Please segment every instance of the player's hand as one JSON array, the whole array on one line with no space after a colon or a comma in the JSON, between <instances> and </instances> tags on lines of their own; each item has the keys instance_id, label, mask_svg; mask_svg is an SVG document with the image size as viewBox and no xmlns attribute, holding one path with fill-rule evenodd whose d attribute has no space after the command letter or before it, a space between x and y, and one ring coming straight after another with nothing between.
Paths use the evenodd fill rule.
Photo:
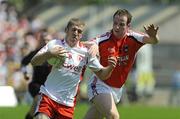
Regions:
<instances>
[{"instance_id":1,"label":"player's hand","mask_svg":"<svg viewBox=\"0 0 180 119\"><path fill-rule=\"evenodd\" d=\"M99 51L98 46L98 45L94 43L95 44L93 44L90 46L88 51L91 56L94 57L98 54Z\"/></svg>"},{"instance_id":2,"label":"player's hand","mask_svg":"<svg viewBox=\"0 0 180 119\"><path fill-rule=\"evenodd\" d=\"M52 55L54 57L60 58L66 56L65 54L68 52L62 47L57 45L58 46L56 46L49 50L49 51Z\"/></svg>"},{"instance_id":3,"label":"player's hand","mask_svg":"<svg viewBox=\"0 0 180 119\"><path fill-rule=\"evenodd\" d=\"M149 24L151 25L145 26L144 27L145 32L150 36L148 37L156 37L159 27L155 27L154 24Z\"/></svg>"},{"instance_id":4,"label":"player's hand","mask_svg":"<svg viewBox=\"0 0 180 119\"><path fill-rule=\"evenodd\" d=\"M93 41L84 41L86 42L81 42L82 44L88 48L88 53L93 57L97 56L99 52L99 49L97 44Z\"/></svg>"},{"instance_id":5,"label":"player's hand","mask_svg":"<svg viewBox=\"0 0 180 119\"><path fill-rule=\"evenodd\" d=\"M112 65L110 66L116 67L117 62L117 58L113 56L109 56L111 57L108 57L108 61L109 65Z\"/></svg>"}]
</instances>

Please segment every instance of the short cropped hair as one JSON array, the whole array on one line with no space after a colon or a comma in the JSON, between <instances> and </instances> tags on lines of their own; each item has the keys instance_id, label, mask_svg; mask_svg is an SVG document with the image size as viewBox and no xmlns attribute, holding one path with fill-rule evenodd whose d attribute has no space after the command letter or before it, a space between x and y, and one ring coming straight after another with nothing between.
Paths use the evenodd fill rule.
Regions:
<instances>
[{"instance_id":1,"label":"short cropped hair","mask_svg":"<svg viewBox=\"0 0 180 119\"><path fill-rule=\"evenodd\" d=\"M80 25L85 26L85 23L81 20L77 18L73 18L71 19L70 19L68 23L66 28L68 28L74 25L80 26L82 26Z\"/></svg>"},{"instance_id":2,"label":"short cropped hair","mask_svg":"<svg viewBox=\"0 0 180 119\"><path fill-rule=\"evenodd\" d=\"M113 18L113 20L116 15L117 15L121 16L119 15L126 15L127 17L127 24L130 24L132 19L132 15L131 14L128 10L124 9L119 9L114 13Z\"/></svg>"}]
</instances>

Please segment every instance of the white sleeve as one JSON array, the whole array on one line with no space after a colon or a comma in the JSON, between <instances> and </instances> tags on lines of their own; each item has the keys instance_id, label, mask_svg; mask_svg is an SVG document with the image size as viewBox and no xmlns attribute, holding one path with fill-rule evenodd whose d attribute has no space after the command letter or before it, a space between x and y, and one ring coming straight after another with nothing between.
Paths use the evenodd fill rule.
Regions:
<instances>
[{"instance_id":1,"label":"white sleeve","mask_svg":"<svg viewBox=\"0 0 180 119\"><path fill-rule=\"evenodd\" d=\"M48 46L46 45L38 51L38 54L40 54L44 53L48 51Z\"/></svg>"},{"instance_id":2,"label":"white sleeve","mask_svg":"<svg viewBox=\"0 0 180 119\"><path fill-rule=\"evenodd\" d=\"M41 51L37 52L41 54L46 52L50 50L48 49L55 47L53 46L58 45L57 42L57 41L58 40L54 39L50 41L42 48L39 50Z\"/></svg>"},{"instance_id":3,"label":"white sleeve","mask_svg":"<svg viewBox=\"0 0 180 119\"><path fill-rule=\"evenodd\" d=\"M88 57L88 62L87 66L92 70L94 71L98 71L104 67L100 64L100 63L97 57Z\"/></svg>"},{"instance_id":4,"label":"white sleeve","mask_svg":"<svg viewBox=\"0 0 180 119\"><path fill-rule=\"evenodd\" d=\"M134 37L135 38L140 42L143 43L143 38L145 35L145 34L132 31L131 32L130 30L129 35Z\"/></svg>"}]
</instances>

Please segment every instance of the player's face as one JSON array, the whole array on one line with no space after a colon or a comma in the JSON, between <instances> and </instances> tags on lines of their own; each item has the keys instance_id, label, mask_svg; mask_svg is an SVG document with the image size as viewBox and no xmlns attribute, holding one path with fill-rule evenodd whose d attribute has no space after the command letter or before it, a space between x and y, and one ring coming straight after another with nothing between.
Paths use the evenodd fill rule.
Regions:
<instances>
[{"instance_id":1,"label":"player's face","mask_svg":"<svg viewBox=\"0 0 180 119\"><path fill-rule=\"evenodd\" d=\"M69 45L71 46L75 46L77 43L82 37L82 35L84 27L83 25L78 25L80 26L76 25L74 25L70 27L67 29L67 35L66 39Z\"/></svg>"},{"instance_id":2,"label":"player's face","mask_svg":"<svg viewBox=\"0 0 180 119\"><path fill-rule=\"evenodd\" d=\"M127 16L123 15L116 15L113 20L113 33L116 37L121 38L124 36L127 31L129 27L127 24Z\"/></svg>"},{"instance_id":3,"label":"player's face","mask_svg":"<svg viewBox=\"0 0 180 119\"><path fill-rule=\"evenodd\" d=\"M53 39L52 35L51 35L47 33L48 34L44 34L43 37L45 44L46 44L51 40Z\"/></svg>"}]
</instances>

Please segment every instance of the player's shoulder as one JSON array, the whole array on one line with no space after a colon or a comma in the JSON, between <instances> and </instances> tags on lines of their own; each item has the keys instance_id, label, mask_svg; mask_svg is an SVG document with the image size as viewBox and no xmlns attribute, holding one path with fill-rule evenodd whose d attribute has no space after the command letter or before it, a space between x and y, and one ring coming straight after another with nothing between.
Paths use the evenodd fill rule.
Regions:
<instances>
[{"instance_id":1,"label":"player's shoulder","mask_svg":"<svg viewBox=\"0 0 180 119\"><path fill-rule=\"evenodd\" d=\"M141 36L145 36L146 34L145 33L133 30L129 30L126 34L128 35L126 36L134 36L132 37Z\"/></svg>"},{"instance_id":2,"label":"player's shoulder","mask_svg":"<svg viewBox=\"0 0 180 119\"><path fill-rule=\"evenodd\" d=\"M65 47L65 41L62 39L54 39L50 41L49 41L46 46L47 46L48 50L49 49L56 47L56 46Z\"/></svg>"},{"instance_id":3,"label":"player's shoulder","mask_svg":"<svg viewBox=\"0 0 180 119\"><path fill-rule=\"evenodd\" d=\"M50 45L64 45L65 44L65 40L63 39L53 39L47 43Z\"/></svg>"},{"instance_id":4,"label":"player's shoulder","mask_svg":"<svg viewBox=\"0 0 180 119\"><path fill-rule=\"evenodd\" d=\"M112 34L112 32L110 31L108 31L104 33L95 37L94 40L99 41L97 42L101 42L109 39Z\"/></svg>"},{"instance_id":5,"label":"player's shoulder","mask_svg":"<svg viewBox=\"0 0 180 119\"><path fill-rule=\"evenodd\" d=\"M137 41L142 42L143 37L146 35L145 33L136 31L134 30L129 30L126 34L128 37L127 38Z\"/></svg>"}]
</instances>

